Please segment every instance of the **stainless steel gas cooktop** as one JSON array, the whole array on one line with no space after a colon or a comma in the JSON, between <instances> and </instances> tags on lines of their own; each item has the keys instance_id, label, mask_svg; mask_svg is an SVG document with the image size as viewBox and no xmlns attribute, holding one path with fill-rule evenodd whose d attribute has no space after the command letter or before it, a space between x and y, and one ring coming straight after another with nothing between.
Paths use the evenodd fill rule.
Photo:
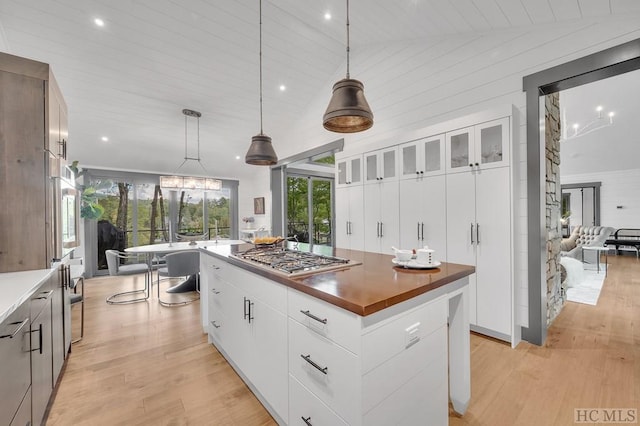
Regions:
<instances>
[{"instance_id":1,"label":"stainless steel gas cooktop","mask_svg":"<svg viewBox=\"0 0 640 426\"><path fill-rule=\"evenodd\" d=\"M332 270L346 268L358 264L350 260L337 257L328 256L276 247L262 247L251 249L233 254L231 256L244 262L270 269L288 276L295 276Z\"/></svg>"}]
</instances>

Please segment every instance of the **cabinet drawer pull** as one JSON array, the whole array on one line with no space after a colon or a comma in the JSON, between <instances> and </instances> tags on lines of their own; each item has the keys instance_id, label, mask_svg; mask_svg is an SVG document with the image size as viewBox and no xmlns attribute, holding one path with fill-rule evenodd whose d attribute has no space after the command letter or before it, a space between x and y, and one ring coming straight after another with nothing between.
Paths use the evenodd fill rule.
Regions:
<instances>
[{"instance_id":1,"label":"cabinet drawer pull","mask_svg":"<svg viewBox=\"0 0 640 426\"><path fill-rule=\"evenodd\" d=\"M216 329L221 327L221 326L217 324L215 320L213 321L211 321L211 325L216 328Z\"/></svg>"},{"instance_id":2,"label":"cabinet drawer pull","mask_svg":"<svg viewBox=\"0 0 640 426\"><path fill-rule=\"evenodd\" d=\"M476 244L480 244L479 235L479 224L476 223Z\"/></svg>"},{"instance_id":3,"label":"cabinet drawer pull","mask_svg":"<svg viewBox=\"0 0 640 426\"><path fill-rule=\"evenodd\" d=\"M25 318L22 322L13 322L9 324L12 325L18 325L18 326L12 333L4 335L0 335L0 339L7 338L14 338L17 334L29 320L29 318Z\"/></svg>"},{"instance_id":4,"label":"cabinet drawer pull","mask_svg":"<svg viewBox=\"0 0 640 426\"><path fill-rule=\"evenodd\" d=\"M301 418L305 423L305 424L309 426L313 426L311 422L310 421L311 417L310 416L306 418L303 417L305 416L301 416Z\"/></svg>"},{"instance_id":5,"label":"cabinet drawer pull","mask_svg":"<svg viewBox=\"0 0 640 426\"><path fill-rule=\"evenodd\" d=\"M40 296L35 298L35 300L42 300L47 299L53 294L54 290L51 290L46 293L46 296ZM40 293L38 294L42 294L44 293Z\"/></svg>"},{"instance_id":6,"label":"cabinet drawer pull","mask_svg":"<svg viewBox=\"0 0 640 426\"><path fill-rule=\"evenodd\" d=\"M33 330L29 331L32 333L37 332L39 333L39 347L34 349L31 349L31 352L39 351L40 354L44 353L43 352L43 327L42 322L37 330Z\"/></svg>"},{"instance_id":7,"label":"cabinet drawer pull","mask_svg":"<svg viewBox=\"0 0 640 426\"><path fill-rule=\"evenodd\" d=\"M221 267L211 264L213 265L210 265L212 269L217 270L221 269L219 268Z\"/></svg>"},{"instance_id":8,"label":"cabinet drawer pull","mask_svg":"<svg viewBox=\"0 0 640 426\"><path fill-rule=\"evenodd\" d=\"M327 324L327 320L326 318L322 319L312 314L311 314L309 310L303 311L304 310L300 310L301 313L309 317L310 318L315 320L324 324Z\"/></svg>"},{"instance_id":9,"label":"cabinet drawer pull","mask_svg":"<svg viewBox=\"0 0 640 426\"><path fill-rule=\"evenodd\" d=\"M220 291L219 291L214 288L211 289L211 290L213 294L220 294Z\"/></svg>"},{"instance_id":10,"label":"cabinet drawer pull","mask_svg":"<svg viewBox=\"0 0 640 426\"><path fill-rule=\"evenodd\" d=\"M310 364L315 368L321 372L326 375L327 373L328 367L321 367L316 363L312 360L311 361L310 355L306 355L306 356L301 354L300 356L306 361Z\"/></svg>"},{"instance_id":11,"label":"cabinet drawer pull","mask_svg":"<svg viewBox=\"0 0 640 426\"><path fill-rule=\"evenodd\" d=\"M474 240L473 234L474 230L474 226L473 223L471 223L470 228L471 229L470 236L471 240L471 244L474 244L475 241Z\"/></svg>"}]
</instances>

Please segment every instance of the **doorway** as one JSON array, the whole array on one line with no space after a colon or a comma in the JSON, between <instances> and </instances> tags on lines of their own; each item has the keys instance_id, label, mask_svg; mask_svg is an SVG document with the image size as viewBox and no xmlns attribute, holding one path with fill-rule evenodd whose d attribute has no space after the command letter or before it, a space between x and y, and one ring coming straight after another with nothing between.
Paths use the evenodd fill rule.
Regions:
<instances>
[{"instance_id":1,"label":"doorway","mask_svg":"<svg viewBox=\"0 0 640 426\"><path fill-rule=\"evenodd\" d=\"M640 38L603 51L524 77L523 88L526 93L527 149L527 243L528 257L527 261L528 287L528 327L522 327L522 337L532 344L543 345L547 337L546 274L547 238L545 192L545 148L544 137L541 138L539 125L545 96L552 93L593 82L640 69Z\"/></svg>"},{"instance_id":2,"label":"doorway","mask_svg":"<svg viewBox=\"0 0 640 426\"><path fill-rule=\"evenodd\" d=\"M292 173L287 175L287 238L293 238L299 242L308 243L311 247L318 246L334 247L333 226L333 179L308 175L304 176Z\"/></svg>"}]
</instances>

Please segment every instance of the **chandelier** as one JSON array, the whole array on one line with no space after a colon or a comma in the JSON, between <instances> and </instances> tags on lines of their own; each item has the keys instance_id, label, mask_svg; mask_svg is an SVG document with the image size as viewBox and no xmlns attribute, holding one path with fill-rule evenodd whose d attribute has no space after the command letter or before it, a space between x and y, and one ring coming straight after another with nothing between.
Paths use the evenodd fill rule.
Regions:
<instances>
[{"instance_id":1,"label":"chandelier","mask_svg":"<svg viewBox=\"0 0 640 426\"><path fill-rule=\"evenodd\" d=\"M566 110L563 108L562 115L562 136L560 141L567 141L588 134L592 132L614 124L613 116L616 114L612 111L608 112L605 117L603 114L603 107L598 105L595 109L597 113L594 119L583 125L575 122L571 127L571 131L568 130L568 125L566 117Z\"/></svg>"},{"instance_id":2,"label":"chandelier","mask_svg":"<svg viewBox=\"0 0 640 426\"><path fill-rule=\"evenodd\" d=\"M200 112L188 109L183 109L182 112L185 117L185 149L184 160L180 165L176 171L177 173L183 165L188 161L196 161L205 173L208 173L201 162L200 155L199 126L199 120L201 116ZM221 190L223 181L216 179L201 177L172 175L170 176L160 176L160 188L180 190L178 189L203 190ZM188 117L196 118L197 124L197 157L188 157L188 144L187 123Z\"/></svg>"}]
</instances>

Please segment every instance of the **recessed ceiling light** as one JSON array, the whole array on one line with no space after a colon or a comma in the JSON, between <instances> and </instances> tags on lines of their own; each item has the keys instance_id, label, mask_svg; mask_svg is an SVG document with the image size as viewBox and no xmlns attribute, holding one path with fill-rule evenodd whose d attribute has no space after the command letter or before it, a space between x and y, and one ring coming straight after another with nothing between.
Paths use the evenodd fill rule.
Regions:
<instances>
[{"instance_id":1,"label":"recessed ceiling light","mask_svg":"<svg viewBox=\"0 0 640 426\"><path fill-rule=\"evenodd\" d=\"M609 112L608 116L611 117L612 117L616 114L613 112Z\"/></svg>"},{"instance_id":2,"label":"recessed ceiling light","mask_svg":"<svg viewBox=\"0 0 640 426\"><path fill-rule=\"evenodd\" d=\"M241 158L241 156L237 155L236 155L235 159L238 160L242 159Z\"/></svg>"},{"instance_id":3,"label":"recessed ceiling light","mask_svg":"<svg viewBox=\"0 0 640 426\"><path fill-rule=\"evenodd\" d=\"M579 124L577 123L573 124L573 129L577 129L579 128Z\"/></svg>"},{"instance_id":4,"label":"recessed ceiling light","mask_svg":"<svg viewBox=\"0 0 640 426\"><path fill-rule=\"evenodd\" d=\"M331 20L332 17L330 12L326 12L324 15L324 19L327 20Z\"/></svg>"},{"instance_id":5,"label":"recessed ceiling light","mask_svg":"<svg viewBox=\"0 0 640 426\"><path fill-rule=\"evenodd\" d=\"M601 112L603 109L603 107L601 106L597 106L596 109L597 112Z\"/></svg>"},{"instance_id":6,"label":"recessed ceiling light","mask_svg":"<svg viewBox=\"0 0 640 426\"><path fill-rule=\"evenodd\" d=\"M280 91L284 91L286 90L286 86L283 84L282 83L279 87Z\"/></svg>"},{"instance_id":7,"label":"recessed ceiling light","mask_svg":"<svg viewBox=\"0 0 640 426\"><path fill-rule=\"evenodd\" d=\"M109 138L105 136L102 136L101 139L103 142L108 142L109 140Z\"/></svg>"},{"instance_id":8,"label":"recessed ceiling light","mask_svg":"<svg viewBox=\"0 0 640 426\"><path fill-rule=\"evenodd\" d=\"M94 21L95 25L99 26L100 27L104 27L105 23L101 18L95 18Z\"/></svg>"}]
</instances>

